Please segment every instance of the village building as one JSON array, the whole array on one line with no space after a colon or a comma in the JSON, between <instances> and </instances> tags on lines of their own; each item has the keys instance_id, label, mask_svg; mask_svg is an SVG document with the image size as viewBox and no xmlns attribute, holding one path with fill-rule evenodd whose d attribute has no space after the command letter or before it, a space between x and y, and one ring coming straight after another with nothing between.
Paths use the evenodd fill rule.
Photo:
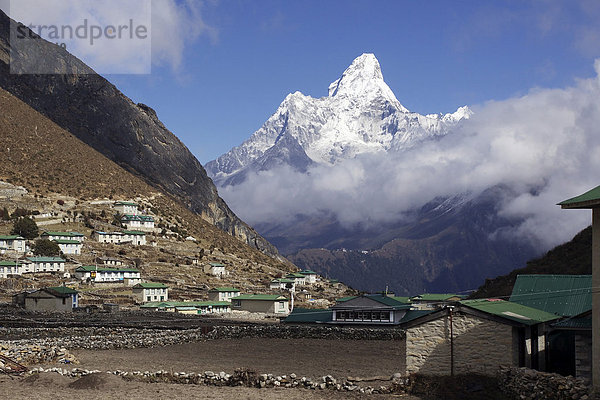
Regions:
<instances>
[{"instance_id":1,"label":"village building","mask_svg":"<svg viewBox=\"0 0 600 400\"><path fill-rule=\"evenodd\" d=\"M121 217L121 223L126 226L127 229L130 230L153 231L155 227L155 222L153 216L143 215L136 215L126 214Z\"/></svg>"},{"instance_id":2,"label":"village building","mask_svg":"<svg viewBox=\"0 0 600 400\"><path fill-rule=\"evenodd\" d=\"M34 273L48 273L65 272L65 259L58 257L29 257L21 262L21 274Z\"/></svg>"},{"instance_id":3,"label":"village building","mask_svg":"<svg viewBox=\"0 0 600 400\"><path fill-rule=\"evenodd\" d=\"M59 240L63 240L83 242L85 238L85 235L77 232L64 232L50 231L46 231L39 236L43 239L53 241Z\"/></svg>"},{"instance_id":4,"label":"village building","mask_svg":"<svg viewBox=\"0 0 600 400\"><path fill-rule=\"evenodd\" d=\"M237 310L273 314L289 314L289 301L285 296L279 295L253 294L241 295L232 299L232 310Z\"/></svg>"},{"instance_id":5,"label":"village building","mask_svg":"<svg viewBox=\"0 0 600 400\"><path fill-rule=\"evenodd\" d=\"M139 303L154 302L163 302L168 300L168 286L161 283L144 282L146 283L139 283L133 286L132 290L133 294L133 298Z\"/></svg>"},{"instance_id":6,"label":"village building","mask_svg":"<svg viewBox=\"0 0 600 400\"><path fill-rule=\"evenodd\" d=\"M22 293L16 296L16 302L27 310L30 311L53 311L68 312L78 307L78 292L70 288L63 286L58 287L53 287L43 288L35 291Z\"/></svg>"},{"instance_id":7,"label":"village building","mask_svg":"<svg viewBox=\"0 0 600 400\"><path fill-rule=\"evenodd\" d=\"M294 280L296 285L298 286L302 286L306 284L306 276L300 273L290 273L285 276L286 279L290 279Z\"/></svg>"},{"instance_id":8,"label":"village building","mask_svg":"<svg viewBox=\"0 0 600 400\"><path fill-rule=\"evenodd\" d=\"M546 371L591 380L591 332L592 284L592 275L541 275L518 275L511 294L510 301L551 313L568 319L552 324L553 329L548 335L548 361Z\"/></svg>"},{"instance_id":9,"label":"village building","mask_svg":"<svg viewBox=\"0 0 600 400\"><path fill-rule=\"evenodd\" d=\"M94 231L92 234L92 238L97 241L101 243L112 244L125 244L142 245L146 245L146 233L139 231L108 232L98 231Z\"/></svg>"},{"instance_id":10,"label":"village building","mask_svg":"<svg viewBox=\"0 0 600 400\"><path fill-rule=\"evenodd\" d=\"M181 313L186 314L219 314L231 312L231 303L226 301L188 301L184 302L151 302L143 304L140 309L145 310L149 310Z\"/></svg>"},{"instance_id":11,"label":"village building","mask_svg":"<svg viewBox=\"0 0 600 400\"><path fill-rule=\"evenodd\" d=\"M80 255L83 246L82 242L75 240L64 240L61 239L52 241L59 245L60 250L63 254L76 255Z\"/></svg>"},{"instance_id":12,"label":"village building","mask_svg":"<svg viewBox=\"0 0 600 400\"><path fill-rule=\"evenodd\" d=\"M220 302L224 301L231 302L231 299L236 297L240 295L240 290L232 287L220 287L209 290L208 295L208 299L211 301L215 301Z\"/></svg>"},{"instance_id":13,"label":"village building","mask_svg":"<svg viewBox=\"0 0 600 400\"><path fill-rule=\"evenodd\" d=\"M278 278L273 280L270 282L270 289L274 289L287 290L292 289L290 290L295 290L295 280L293 279L282 278ZM289 289L288 285L290 285Z\"/></svg>"},{"instance_id":14,"label":"village building","mask_svg":"<svg viewBox=\"0 0 600 400\"><path fill-rule=\"evenodd\" d=\"M306 284L311 285L317 282L317 273L311 270L304 270L299 273L305 276L305 280Z\"/></svg>"},{"instance_id":15,"label":"village building","mask_svg":"<svg viewBox=\"0 0 600 400\"><path fill-rule=\"evenodd\" d=\"M21 273L21 263L17 261L13 260L12 261L8 260L3 260L1 261L0 262L0 278L8 278L9 276L16 275L20 275Z\"/></svg>"},{"instance_id":16,"label":"village building","mask_svg":"<svg viewBox=\"0 0 600 400\"><path fill-rule=\"evenodd\" d=\"M206 265L205 265L203 269L204 273L215 276L220 277L222 277L228 275L228 273L224 265L220 263L210 263Z\"/></svg>"},{"instance_id":17,"label":"village building","mask_svg":"<svg viewBox=\"0 0 600 400\"><path fill-rule=\"evenodd\" d=\"M83 281L97 283L119 283L130 286L133 286L141 282L141 276L139 270L132 268L111 268L92 266L80 266L75 269L75 276L79 279Z\"/></svg>"},{"instance_id":18,"label":"village building","mask_svg":"<svg viewBox=\"0 0 600 400\"><path fill-rule=\"evenodd\" d=\"M337 304L331 307L332 313L332 318L331 323L335 324L366 325L399 325L406 312L411 308L411 304L400 299L389 296L378 294L374 294L338 299Z\"/></svg>"},{"instance_id":19,"label":"village building","mask_svg":"<svg viewBox=\"0 0 600 400\"><path fill-rule=\"evenodd\" d=\"M412 303L416 309L437 309L442 308L449 304L462 300L466 297L465 296L454 294L435 294L427 293L411 297L410 299Z\"/></svg>"},{"instance_id":20,"label":"village building","mask_svg":"<svg viewBox=\"0 0 600 400\"><path fill-rule=\"evenodd\" d=\"M429 375L447 375L476 373L487 375L495 375L501 365L533 368L543 370L545 366L546 352L546 335L550 322L557 320L559 316L511 302L498 299L483 299L479 300L466 300L441 309L417 310L410 312L422 314L400 324L406 333L406 373L417 373Z\"/></svg>"},{"instance_id":21,"label":"village building","mask_svg":"<svg viewBox=\"0 0 600 400\"><path fill-rule=\"evenodd\" d=\"M0 236L0 249L10 250L22 253L26 252L26 239L20 236L16 235L10 235L8 236Z\"/></svg>"},{"instance_id":22,"label":"village building","mask_svg":"<svg viewBox=\"0 0 600 400\"><path fill-rule=\"evenodd\" d=\"M114 203L113 208L121 214L138 215L139 213L138 208L138 204L133 202L123 201L118 201Z\"/></svg>"}]
</instances>

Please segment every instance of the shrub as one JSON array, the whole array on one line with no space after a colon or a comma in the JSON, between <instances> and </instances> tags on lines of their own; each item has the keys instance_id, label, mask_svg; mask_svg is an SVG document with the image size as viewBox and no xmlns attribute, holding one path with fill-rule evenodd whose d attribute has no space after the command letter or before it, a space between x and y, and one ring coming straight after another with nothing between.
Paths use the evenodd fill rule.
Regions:
<instances>
[{"instance_id":1,"label":"shrub","mask_svg":"<svg viewBox=\"0 0 600 400\"><path fill-rule=\"evenodd\" d=\"M31 240L37 237L39 233L38 227L34 220L28 217L21 217L14 222L13 227L11 234L15 235L19 235L27 239Z\"/></svg>"},{"instance_id":2,"label":"shrub","mask_svg":"<svg viewBox=\"0 0 600 400\"><path fill-rule=\"evenodd\" d=\"M33 249L34 254L40 256L57 256L61 253L59 245L55 242L45 239L36 240Z\"/></svg>"}]
</instances>

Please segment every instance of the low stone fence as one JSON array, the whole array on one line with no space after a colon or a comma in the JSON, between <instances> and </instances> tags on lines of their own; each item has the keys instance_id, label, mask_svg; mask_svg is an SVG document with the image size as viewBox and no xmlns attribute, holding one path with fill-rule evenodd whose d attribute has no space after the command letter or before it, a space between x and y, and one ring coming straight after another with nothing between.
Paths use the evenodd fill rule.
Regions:
<instances>
[{"instance_id":1,"label":"low stone fence","mask_svg":"<svg viewBox=\"0 0 600 400\"><path fill-rule=\"evenodd\" d=\"M504 393L514 399L527 400L585 400L590 398L589 389L583 380L574 378L570 376L566 377L558 374L542 372L525 368L505 367L501 367L498 374L499 384Z\"/></svg>"},{"instance_id":2,"label":"low stone fence","mask_svg":"<svg viewBox=\"0 0 600 400\"><path fill-rule=\"evenodd\" d=\"M248 369L236 369L233 374L222 372L207 371L200 373L174 372L162 370L153 372L147 371L134 371L130 372L118 370L102 372L98 370L51 368L39 368L31 369L27 374L55 373L72 378L78 378L92 374L105 373L119 376L128 381L152 383L163 383L220 386L242 386L258 388L300 388L318 390L329 390L355 392L367 394L387 394L397 392L397 383L402 380L399 373L391 376L368 378L349 378L339 381L331 375L324 376L317 379L306 377L299 377L295 374L286 375L260 374ZM387 385L370 386L365 384L365 381L369 382L373 381L388 382Z\"/></svg>"},{"instance_id":3,"label":"low stone fence","mask_svg":"<svg viewBox=\"0 0 600 400\"><path fill-rule=\"evenodd\" d=\"M393 328L355 328L328 326L307 326L285 325L250 325L248 326L217 326L206 336L211 339L234 339L251 337L264 338L299 339L305 338L335 340L403 340L405 337L405 331Z\"/></svg>"}]
</instances>

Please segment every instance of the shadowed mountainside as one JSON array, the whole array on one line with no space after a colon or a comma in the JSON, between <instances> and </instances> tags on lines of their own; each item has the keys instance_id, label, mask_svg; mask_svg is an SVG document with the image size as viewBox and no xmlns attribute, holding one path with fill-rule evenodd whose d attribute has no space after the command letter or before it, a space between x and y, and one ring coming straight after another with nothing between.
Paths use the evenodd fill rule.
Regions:
<instances>
[{"instance_id":1,"label":"shadowed mountainside","mask_svg":"<svg viewBox=\"0 0 600 400\"><path fill-rule=\"evenodd\" d=\"M161 123L153 109L143 104L135 104L115 87L61 47L39 38L27 39L27 45L11 49L10 31L17 29L18 24L0 10L0 86L93 148L151 185L175 196L191 210L199 214L207 221L256 248L272 256L277 256L277 250L254 230L238 218L218 195L216 188L202 166L182 142ZM26 60L37 60L56 73L51 75L26 74L22 67ZM23 74L10 74L12 65L12 70Z\"/></svg>"},{"instance_id":2,"label":"shadowed mountainside","mask_svg":"<svg viewBox=\"0 0 600 400\"><path fill-rule=\"evenodd\" d=\"M469 298L487 298L507 296L511 294L517 275L524 274L555 274L559 275L568 274L573 274L577 275L586 274L591 274L592 268L592 229L589 227L579 233L570 241L554 248L541 257L527 262L527 266L513 271L506 275L499 276L493 279L486 279L484 284L471 294Z\"/></svg>"}]
</instances>

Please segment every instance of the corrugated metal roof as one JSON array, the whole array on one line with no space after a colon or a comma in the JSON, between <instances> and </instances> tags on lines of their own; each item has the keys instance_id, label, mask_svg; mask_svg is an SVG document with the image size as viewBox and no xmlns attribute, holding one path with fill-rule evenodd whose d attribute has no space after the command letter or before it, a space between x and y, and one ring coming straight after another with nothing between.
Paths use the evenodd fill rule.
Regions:
<instances>
[{"instance_id":1,"label":"corrugated metal roof","mask_svg":"<svg viewBox=\"0 0 600 400\"><path fill-rule=\"evenodd\" d=\"M497 299L481 299L477 300L465 300L460 302L460 304L489 314L528 325L533 325L558 319L559 316L537 309L508 301Z\"/></svg>"},{"instance_id":2,"label":"corrugated metal roof","mask_svg":"<svg viewBox=\"0 0 600 400\"><path fill-rule=\"evenodd\" d=\"M408 310L405 315L404 315L400 321L400 324L402 324L413 320L418 318L432 313L438 311L436 310Z\"/></svg>"},{"instance_id":3,"label":"corrugated metal roof","mask_svg":"<svg viewBox=\"0 0 600 400\"><path fill-rule=\"evenodd\" d=\"M594 205L600 204L600 186L598 186L580 195L563 201L557 204L566 209L571 208L588 208Z\"/></svg>"},{"instance_id":4,"label":"corrugated metal roof","mask_svg":"<svg viewBox=\"0 0 600 400\"><path fill-rule=\"evenodd\" d=\"M210 290L208 291L211 292L240 292L240 290L236 288L230 287L217 287Z\"/></svg>"},{"instance_id":5,"label":"corrugated metal roof","mask_svg":"<svg viewBox=\"0 0 600 400\"><path fill-rule=\"evenodd\" d=\"M332 320L332 316L333 312L329 309L312 309L300 308L296 307L283 321L285 323L307 323L328 322Z\"/></svg>"},{"instance_id":6,"label":"corrugated metal roof","mask_svg":"<svg viewBox=\"0 0 600 400\"><path fill-rule=\"evenodd\" d=\"M258 294L247 294L245 295L241 295L234 298L236 300L249 300L270 301L283 301L288 299L281 295Z\"/></svg>"},{"instance_id":7,"label":"corrugated metal roof","mask_svg":"<svg viewBox=\"0 0 600 400\"><path fill-rule=\"evenodd\" d=\"M591 308L592 300L591 287L592 289L592 279L591 275L518 275L513 290L510 301L558 315L563 316L575 316Z\"/></svg>"},{"instance_id":8,"label":"corrugated metal roof","mask_svg":"<svg viewBox=\"0 0 600 400\"><path fill-rule=\"evenodd\" d=\"M563 320L552 325L554 328L561 329L577 329L592 330L592 319L591 310L589 310L577 316Z\"/></svg>"},{"instance_id":9,"label":"corrugated metal roof","mask_svg":"<svg viewBox=\"0 0 600 400\"><path fill-rule=\"evenodd\" d=\"M411 298L411 300L424 301L446 301L453 298L460 299L464 298L465 296L454 294L449 293L445 294L434 294L427 293L419 295L418 295Z\"/></svg>"}]
</instances>

